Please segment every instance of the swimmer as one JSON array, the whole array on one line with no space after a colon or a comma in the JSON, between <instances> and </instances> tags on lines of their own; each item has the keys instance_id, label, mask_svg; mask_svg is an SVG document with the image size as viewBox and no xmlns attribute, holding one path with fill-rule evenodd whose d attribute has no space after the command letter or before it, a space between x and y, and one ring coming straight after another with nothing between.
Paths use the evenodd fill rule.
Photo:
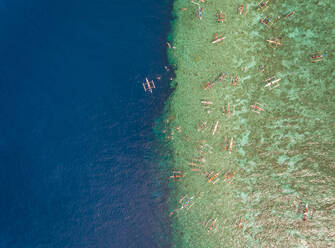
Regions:
<instances>
[{"instance_id":1,"label":"swimmer","mask_svg":"<svg viewBox=\"0 0 335 248\"><path fill-rule=\"evenodd\" d=\"M243 7L244 7L242 3L239 9L240 16L241 15L243 14Z\"/></svg>"},{"instance_id":2,"label":"swimmer","mask_svg":"<svg viewBox=\"0 0 335 248\"><path fill-rule=\"evenodd\" d=\"M200 20L202 20L202 14L203 8L200 8L200 5L198 9L197 15Z\"/></svg>"},{"instance_id":3,"label":"swimmer","mask_svg":"<svg viewBox=\"0 0 335 248\"><path fill-rule=\"evenodd\" d=\"M223 23L223 13L221 10L220 12L216 14L217 20L217 22L219 22Z\"/></svg>"},{"instance_id":4,"label":"swimmer","mask_svg":"<svg viewBox=\"0 0 335 248\"><path fill-rule=\"evenodd\" d=\"M271 19L270 17L265 17L265 18L260 20L260 23L266 25L268 25L270 23Z\"/></svg>"}]
</instances>

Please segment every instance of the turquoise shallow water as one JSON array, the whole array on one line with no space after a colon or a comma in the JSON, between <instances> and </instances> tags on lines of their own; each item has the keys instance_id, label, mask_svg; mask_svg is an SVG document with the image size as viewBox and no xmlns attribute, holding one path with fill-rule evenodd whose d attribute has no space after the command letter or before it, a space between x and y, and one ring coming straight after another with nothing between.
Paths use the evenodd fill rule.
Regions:
<instances>
[{"instance_id":1,"label":"turquoise shallow water","mask_svg":"<svg viewBox=\"0 0 335 248\"><path fill-rule=\"evenodd\" d=\"M183 175L177 180L171 180L170 185L173 190L170 199L171 213L176 247L334 247L335 239L332 229L335 224L335 202L334 131L335 103L334 64L335 47L333 43L335 20L333 16L335 5L332 1L269 1L267 9L258 11L257 1L243 1L243 15L238 13L241 1L216 1L200 2L203 15L201 21L196 17L197 5L183 1L175 1L175 19L171 41L177 48L169 50L170 59L176 66L175 90L167 105L167 113L164 132L168 141L174 152L172 169L179 172L170 175ZM218 23L215 14L221 10L224 14L224 23ZM224 36L224 43L211 44L214 38ZM268 26L260 23L263 18L271 18ZM223 72L227 75L222 81L215 81ZM281 44L274 45L279 40Z\"/></svg>"}]
</instances>

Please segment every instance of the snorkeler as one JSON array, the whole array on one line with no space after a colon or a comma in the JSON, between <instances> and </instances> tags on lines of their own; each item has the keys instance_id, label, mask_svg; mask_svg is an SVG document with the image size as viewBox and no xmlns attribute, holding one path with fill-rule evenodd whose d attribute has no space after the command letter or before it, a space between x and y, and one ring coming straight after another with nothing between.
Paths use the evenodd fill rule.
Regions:
<instances>
[{"instance_id":1,"label":"snorkeler","mask_svg":"<svg viewBox=\"0 0 335 248\"><path fill-rule=\"evenodd\" d=\"M258 69L259 72L264 72L265 68L265 66L264 65L260 65Z\"/></svg>"},{"instance_id":2,"label":"snorkeler","mask_svg":"<svg viewBox=\"0 0 335 248\"><path fill-rule=\"evenodd\" d=\"M197 15L200 20L202 20L202 15L203 7L202 9L199 5L198 12L198 14Z\"/></svg>"},{"instance_id":3,"label":"snorkeler","mask_svg":"<svg viewBox=\"0 0 335 248\"><path fill-rule=\"evenodd\" d=\"M223 12L221 11L217 13L216 12L217 22L221 23L219 22L223 23L223 19L224 21L223 16Z\"/></svg>"},{"instance_id":4,"label":"snorkeler","mask_svg":"<svg viewBox=\"0 0 335 248\"><path fill-rule=\"evenodd\" d=\"M270 17L265 17L264 19L260 19L260 23L266 25L268 25L270 23L271 19Z\"/></svg>"},{"instance_id":5,"label":"snorkeler","mask_svg":"<svg viewBox=\"0 0 335 248\"><path fill-rule=\"evenodd\" d=\"M243 11L243 7L244 7L242 3L239 9L240 16L241 14L242 16Z\"/></svg>"}]
</instances>

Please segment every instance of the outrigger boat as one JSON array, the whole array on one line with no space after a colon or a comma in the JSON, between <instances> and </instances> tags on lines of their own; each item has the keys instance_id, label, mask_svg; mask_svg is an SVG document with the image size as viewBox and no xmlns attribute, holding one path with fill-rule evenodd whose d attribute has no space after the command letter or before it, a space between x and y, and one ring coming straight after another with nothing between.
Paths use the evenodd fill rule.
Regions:
<instances>
[{"instance_id":1,"label":"outrigger boat","mask_svg":"<svg viewBox=\"0 0 335 248\"><path fill-rule=\"evenodd\" d=\"M180 178L184 176L182 175L173 175L169 177L171 179Z\"/></svg>"},{"instance_id":2,"label":"outrigger boat","mask_svg":"<svg viewBox=\"0 0 335 248\"><path fill-rule=\"evenodd\" d=\"M179 171L172 171L172 176L169 176L169 179L171 179L175 182L179 182L184 175L180 174L183 172Z\"/></svg>"},{"instance_id":3,"label":"outrigger boat","mask_svg":"<svg viewBox=\"0 0 335 248\"><path fill-rule=\"evenodd\" d=\"M239 14L242 15L244 11L245 16L247 13L247 9L245 5L245 8L243 4L242 3L239 9Z\"/></svg>"},{"instance_id":4,"label":"outrigger boat","mask_svg":"<svg viewBox=\"0 0 335 248\"><path fill-rule=\"evenodd\" d=\"M263 0L259 2L258 5L258 10L262 10L263 11L267 9L269 7L268 4L270 0L264 1L266 0Z\"/></svg>"},{"instance_id":5,"label":"outrigger boat","mask_svg":"<svg viewBox=\"0 0 335 248\"><path fill-rule=\"evenodd\" d=\"M181 206L180 210L181 210L188 206L191 201L192 201L194 197L193 196L191 197ZM189 208L191 207L190 205Z\"/></svg>"},{"instance_id":6,"label":"outrigger boat","mask_svg":"<svg viewBox=\"0 0 335 248\"><path fill-rule=\"evenodd\" d=\"M236 172L232 172L229 170L225 173L224 177L224 181L228 183L231 183L231 180L230 179L235 176Z\"/></svg>"},{"instance_id":7,"label":"outrigger boat","mask_svg":"<svg viewBox=\"0 0 335 248\"><path fill-rule=\"evenodd\" d=\"M206 105L212 105L213 103L214 102L203 100L202 99L201 104Z\"/></svg>"},{"instance_id":8,"label":"outrigger boat","mask_svg":"<svg viewBox=\"0 0 335 248\"><path fill-rule=\"evenodd\" d=\"M278 83L281 79L279 78L278 80L274 75L273 77L266 79L265 82L267 83L264 87L264 88L269 87L270 91L271 90L280 86L280 84Z\"/></svg>"},{"instance_id":9,"label":"outrigger boat","mask_svg":"<svg viewBox=\"0 0 335 248\"><path fill-rule=\"evenodd\" d=\"M231 114L230 108L230 104L228 102L227 107L227 114L228 112L227 118L229 118ZM225 114L226 113L225 108L225 106L223 106L223 114ZM235 106L233 104L233 106L235 110ZM232 111L233 113L236 111Z\"/></svg>"},{"instance_id":10,"label":"outrigger boat","mask_svg":"<svg viewBox=\"0 0 335 248\"><path fill-rule=\"evenodd\" d=\"M206 82L205 85L202 86L203 89L208 90L212 88L212 85L213 87L215 83L210 82Z\"/></svg>"},{"instance_id":11,"label":"outrigger boat","mask_svg":"<svg viewBox=\"0 0 335 248\"><path fill-rule=\"evenodd\" d=\"M216 174L209 178L208 183L212 182L219 174L220 173L216 173ZM214 182L213 183L214 185Z\"/></svg>"},{"instance_id":12,"label":"outrigger boat","mask_svg":"<svg viewBox=\"0 0 335 248\"><path fill-rule=\"evenodd\" d=\"M208 230L208 232L212 230L215 224L216 224L217 218L213 220L211 225L210 226ZM214 230L215 232L216 227Z\"/></svg>"},{"instance_id":13,"label":"outrigger boat","mask_svg":"<svg viewBox=\"0 0 335 248\"><path fill-rule=\"evenodd\" d=\"M273 40L265 40L271 44L275 45L276 47L280 45L281 45L280 40L277 38Z\"/></svg>"},{"instance_id":14,"label":"outrigger boat","mask_svg":"<svg viewBox=\"0 0 335 248\"><path fill-rule=\"evenodd\" d=\"M197 130L198 132L202 130L202 129L206 127L207 123L208 122L202 122L202 124L200 126Z\"/></svg>"},{"instance_id":15,"label":"outrigger boat","mask_svg":"<svg viewBox=\"0 0 335 248\"><path fill-rule=\"evenodd\" d=\"M150 93L152 93L152 89L155 88L156 88L153 80L149 81L146 77L146 81L143 83L142 84L145 91L146 93L147 89Z\"/></svg>"},{"instance_id":16,"label":"outrigger boat","mask_svg":"<svg viewBox=\"0 0 335 248\"><path fill-rule=\"evenodd\" d=\"M320 53L322 52L314 52L311 57L313 59L312 61L313 63L318 62L323 60L323 56L324 57L327 55Z\"/></svg>"},{"instance_id":17,"label":"outrigger boat","mask_svg":"<svg viewBox=\"0 0 335 248\"><path fill-rule=\"evenodd\" d=\"M202 167L202 165L192 162L187 163L190 165L188 166L195 167L200 167L198 168Z\"/></svg>"},{"instance_id":18,"label":"outrigger boat","mask_svg":"<svg viewBox=\"0 0 335 248\"><path fill-rule=\"evenodd\" d=\"M202 87L203 89L208 90L210 89L225 78L227 75L226 73L222 73L217 79L212 82L209 81L205 83Z\"/></svg>"},{"instance_id":19,"label":"outrigger boat","mask_svg":"<svg viewBox=\"0 0 335 248\"><path fill-rule=\"evenodd\" d=\"M240 77L236 75L233 77L232 77L231 81L234 87L235 86L240 84Z\"/></svg>"},{"instance_id":20,"label":"outrigger boat","mask_svg":"<svg viewBox=\"0 0 335 248\"><path fill-rule=\"evenodd\" d=\"M228 102L227 106L227 110L228 116L227 117L229 118L231 113L230 109L230 105ZM222 113L225 114L226 114L225 106L223 106L222 109Z\"/></svg>"},{"instance_id":21,"label":"outrigger boat","mask_svg":"<svg viewBox=\"0 0 335 248\"><path fill-rule=\"evenodd\" d=\"M257 102L256 101L255 105L251 105L252 111L258 114L260 114L261 111L264 111L263 106L263 105ZM260 106L262 107L259 107Z\"/></svg>"},{"instance_id":22,"label":"outrigger boat","mask_svg":"<svg viewBox=\"0 0 335 248\"><path fill-rule=\"evenodd\" d=\"M218 38L213 41L212 40L212 44L215 44L219 42L224 40L226 38L224 37L220 37L222 38Z\"/></svg>"},{"instance_id":23,"label":"outrigger boat","mask_svg":"<svg viewBox=\"0 0 335 248\"><path fill-rule=\"evenodd\" d=\"M229 148L229 153L231 154L233 147L233 138L231 138Z\"/></svg>"},{"instance_id":24,"label":"outrigger boat","mask_svg":"<svg viewBox=\"0 0 335 248\"><path fill-rule=\"evenodd\" d=\"M285 18L289 18L293 16L295 13L295 11L293 11L289 13L285 16Z\"/></svg>"},{"instance_id":25,"label":"outrigger boat","mask_svg":"<svg viewBox=\"0 0 335 248\"><path fill-rule=\"evenodd\" d=\"M304 213L303 220L306 221L307 219L308 208L308 204L306 204L304 211Z\"/></svg>"}]
</instances>

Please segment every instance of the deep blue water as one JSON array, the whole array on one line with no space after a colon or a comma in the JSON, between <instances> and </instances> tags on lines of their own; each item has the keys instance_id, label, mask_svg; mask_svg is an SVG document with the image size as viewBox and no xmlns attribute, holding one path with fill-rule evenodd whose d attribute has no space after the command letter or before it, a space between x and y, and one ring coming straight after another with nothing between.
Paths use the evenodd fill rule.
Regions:
<instances>
[{"instance_id":1,"label":"deep blue water","mask_svg":"<svg viewBox=\"0 0 335 248\"><path fill-rule=\"evenodd\" d=\"M37 0L0 0L0 199L0 247L20 248L41 247L130 247L168 247L168 225L162 216L166 213L166 189L157 166L159 157L154 150L158 150L153 131L154 120L160 116L169 90L167 77L164 73L164 66L167 62L165 41L168 34L172 0L139 0L135 1L115 0L59 0L55 1ZM163 75L163 80L157 83L158 88L152 95L144 93L141 83L146 76L153 78L157 74Z\"/></svg>"}]
</instances>

